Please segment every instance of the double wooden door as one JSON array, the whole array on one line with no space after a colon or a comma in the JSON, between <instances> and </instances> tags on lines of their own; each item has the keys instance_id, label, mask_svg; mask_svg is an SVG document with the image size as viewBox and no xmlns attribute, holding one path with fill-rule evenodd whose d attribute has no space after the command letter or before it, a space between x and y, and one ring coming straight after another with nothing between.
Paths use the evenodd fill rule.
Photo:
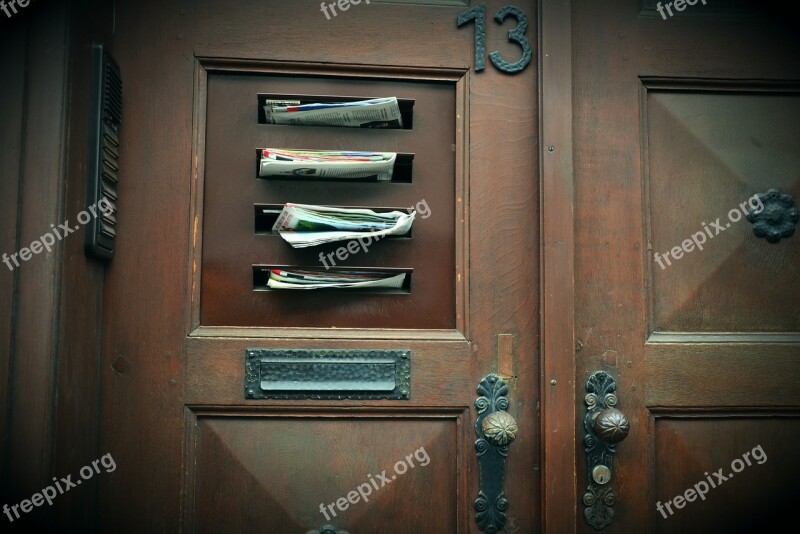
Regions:
<instances>
[{"instance_id":1,"label":"double wooden door","mask_svg":"<svg viewBox=\"0 0 800 534\"><path fill-rule=\"evenodd\" d=\"M798 245L790 199L798 200L798 56L794 29L772 13L738 2L696 3L663 18L656 1L516 3L510 12L503 2L460 1L337 3L335 10L309 2L236 1L118 2L113 50L125 79L124 170L120 184L118 251L106 274L101 449L113 453L119 469L98 481L101 528L151 531L304 533L327 526L349 532L479 532L475 503L481 493L504 497L478 500L483 530L493 521L509 532L621 532L749 531L788 513L798 464L791 448L798 435ZM343 261L344 267L398 269L410 273L411 284L398 294L299 294L264 291L260 268L278 265L318 266L317 253L291 250L256 220L258 209L288 202L422 210L410 239L388 240ZM410 171L396 184L269 182L255 178L255 150L266 147L390 151L414 156ZM362 350L396 366L395 396L354 392L277 397L258 389L264 362L299 354L307 358L343 358L357 367ZM397 96L411 115L405 129L376 131L264 125L257 108L265 96L335 98ZM508 385L506 410L519 428L503 462L482 465L476 434L481 380L495 374ZM596 427L586 420L588 392L627 418L629 433L594 484L584 440ZM516 73L497 68L525 57L522 35L532 44L532 62Z\"/></svg>"}]
</instances>

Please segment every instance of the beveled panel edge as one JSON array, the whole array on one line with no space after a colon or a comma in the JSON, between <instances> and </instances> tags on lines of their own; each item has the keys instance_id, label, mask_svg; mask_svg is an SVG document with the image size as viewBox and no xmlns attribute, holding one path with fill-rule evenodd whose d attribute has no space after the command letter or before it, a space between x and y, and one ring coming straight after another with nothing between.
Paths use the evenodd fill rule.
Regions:
<instances>
[{"instance_id":1,"label":"beveled panel edge","mask_svg":"<svg viewBox=\"0 0 800 534\"><path fill-rule=\"evenodd\" d=\"M451 6L462 7L467 7L471 5L471 0L371 0L375 3L394 4L402 4L424 6L451 7Z\"/></svg>"},{"instance_id":2,"label":"beveled panel edge","mask_svg":"<svg viewBox=\"0 0 800 534\"><path fill-rule=\"evenodd\" d=\"M666 344L762 344L768 343L775 344L800 344L800 332L775 333L767 332L710 332L706 333L692 332L652 332L645 341L645 345Z\"/></svg>"},{"instance_id":3,"label":"beveled panel edge","mask_svg":"<svg viewBox=\"0 0 800 534\"><path fill-rule=\"evenodd\" d=\"M308 419L313 417L324 418L340 418L345 417L375 419L409 418L416 419L457 419L462 416L466 417L470 416L471 405L449 407L445 406L422 406L418 407L369 405L347 406L330 404L322 405L296 405L288 406L284 403L283 405L259 405L255 404L238 406L195 404L185 406L186 410L195 418L212 417L263 417Z\"/></svg>"},{"instance_id":4,"label":"beveled panel edge","mask_svg":"<svg viewBox=\"0 0 800 534\"><path fill-rule=\"evenodd\" d=\"M316 341L333 340L396 340L451 342L468 342L467 338L458 330L421 330L399 329L366 329L344 328L294 328L199 326L189 333L188 337L193 338L248 339L262 341L268 339L312 339Z\"/></svg>"},{"instance_id":5,"label":"beveled panel edge","mask_svg":"<svg viewBox=\"0 0 800 534\"><path fill-rule=\"evenodd\" d=\"M647 408L655 421L668 419L672 420L679 419L727 419L734 418L738 419L795 418L800 419L800 406L756 407L733 406L707 407L665 407L656 406Z\"/></svg>"},{"instance_id":6,"label":"beveled panel edge","mask_svg":"<svg viewBox=\"0 0 800 534\"><path fill-rule=\"evenodd\" d=\"M765 19L768 17L763 13L754 9L748 9L749 6L745 3L737 2L737 0L719 0L715 4L702 6L703 9L678 12L674 12L667 20L716 20L721 18L726 19ZM639 8L638 15L644 19L649 19L666 20L658 12L656 8L657 0L638 0L637 4Z\"/></svg>"},{"instance_id":7,"label":"beveled panel edge","mask_svg":"<svg viewBox=\"0 0 800 534\"><path fill-rule=\"evenodd\" d=\"M196 62L208 72L233 72L308 76L375 79L396 81L439 82L457 82L467 75L469 69L446 67L426 67L340 63L327 63L296 61L266 60L225 59L201 56L196 58Z\"/></svg>"},{"instance_id":8,"label":"beveled panel edge","mask_svg":"<svg viewBox=\"0 0 800 534\"><path fill-rule=\"evenodd\" d=\"M187 267L187 279L189 283L187 290L187 299L190 304L185 324L187 335L200 324L200 300L201 292L200 283L202 256L202 230L201 223L203 219L206 139L206 122L208 99L208 71L197 58L194 63L194 86L191 167L191 178L189 215L190 219L188 241L190 245L190 255L191 261Z\"/></svg>"},{"instance_id":9,"label":"beveled panel edge","mask_svg":"<svg viewBox=\"0 0 800 534\"><path fill-rule=\"evenodd\" d=\"M703 92L757 94L762 93L790 95L795 94L800 94L800 80L769 79L751 79L745 78L737 79L684 77L638 76L645 91L690 92L698 93Z\"/></svg>"}]
</instances>

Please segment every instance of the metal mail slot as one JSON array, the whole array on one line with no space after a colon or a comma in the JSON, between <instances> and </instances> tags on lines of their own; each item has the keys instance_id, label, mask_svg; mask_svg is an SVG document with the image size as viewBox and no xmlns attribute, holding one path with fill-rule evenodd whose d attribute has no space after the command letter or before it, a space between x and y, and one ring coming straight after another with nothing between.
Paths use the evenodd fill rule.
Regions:
<instances>
[{"instance_id":1,"label":"metal mail slot","mask_svg":"<svg viewBox=\"0 0 800 534\"><path fill-rule=\"evenodd\" d=\"M339 350L317 349L306 350L290 349L247 349L245 360L245 398L253 399L410 399L410 366L411 350Z\"/></svg>"}]
</instances>

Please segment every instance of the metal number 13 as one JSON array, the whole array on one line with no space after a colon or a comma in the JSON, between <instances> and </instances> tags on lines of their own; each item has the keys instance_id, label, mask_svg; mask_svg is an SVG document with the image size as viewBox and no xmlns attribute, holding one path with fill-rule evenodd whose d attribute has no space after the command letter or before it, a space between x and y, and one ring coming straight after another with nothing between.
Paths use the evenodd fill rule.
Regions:
<instances>
[{"instance_id":1,"label":"metal number 13","mask_svg":"<svg viewBox=\"0 0 800 534\"><path fill-rule=\"evenodd\" d=\"M511 74L521 72L530 63L532 55L532 47L524 34L528 26L528 19L522 10L514 6L506 6L498 10L494 18L500 25L510 15L517 19L518 25L507 33L509 41L518 44L522 49L522 57L514 63L507 63L496 50L489 54L491 62L498 70ZM460 14L457 19L457 26L460 27L471 20L475 20L475 62L474 67L476 72L484 71L485 65L485 18L486 12L485 5L478 5Z\"/></svg>"}]
</instances>

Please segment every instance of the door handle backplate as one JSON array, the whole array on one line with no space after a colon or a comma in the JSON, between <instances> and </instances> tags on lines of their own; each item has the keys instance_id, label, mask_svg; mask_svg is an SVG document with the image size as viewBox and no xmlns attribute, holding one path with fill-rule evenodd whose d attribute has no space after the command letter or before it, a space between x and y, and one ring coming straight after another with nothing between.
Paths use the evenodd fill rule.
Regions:
<instances>
[{"instance_id":1,"label":"door handle backplate","mask_svg":"<svg viewBox=\"0 0 800 534\"><path fill-rule=\"evenodd\" d=\"M480 486L479 495L474 504L477 525L483 533L494 534L502 530L505 524L508 505L504 492L504 478L505 462L510 445L516 437L518 429L515 419L506 411L510 405L507 396L509 390L505 381L496 374L490 374L482 379L477 389L479 396L475 402L478 415L475 425L475 429L478 436L475 445L480 467Z\"/></svg>"},{"instance_id":2,"label":"door handle backplate","mask_svg":"<svg viewBox=\"0 0 800 534\"><path fill-rule=\"evenodd\" d=\"M589 484L586 492L583 497L585 518L592 527L599 530L609 525L612 521L614 515L613 506L615 497L611 483L613 474L613 462L616 444L626 438L629 432L629 423L625 415L615 407L617 403L616 390L617 384L609 374L599 370L591 375L586 385L587 394L584 399L587 407L584 423L586 433L584 438Z\"/></svg>"}]
</instances>

